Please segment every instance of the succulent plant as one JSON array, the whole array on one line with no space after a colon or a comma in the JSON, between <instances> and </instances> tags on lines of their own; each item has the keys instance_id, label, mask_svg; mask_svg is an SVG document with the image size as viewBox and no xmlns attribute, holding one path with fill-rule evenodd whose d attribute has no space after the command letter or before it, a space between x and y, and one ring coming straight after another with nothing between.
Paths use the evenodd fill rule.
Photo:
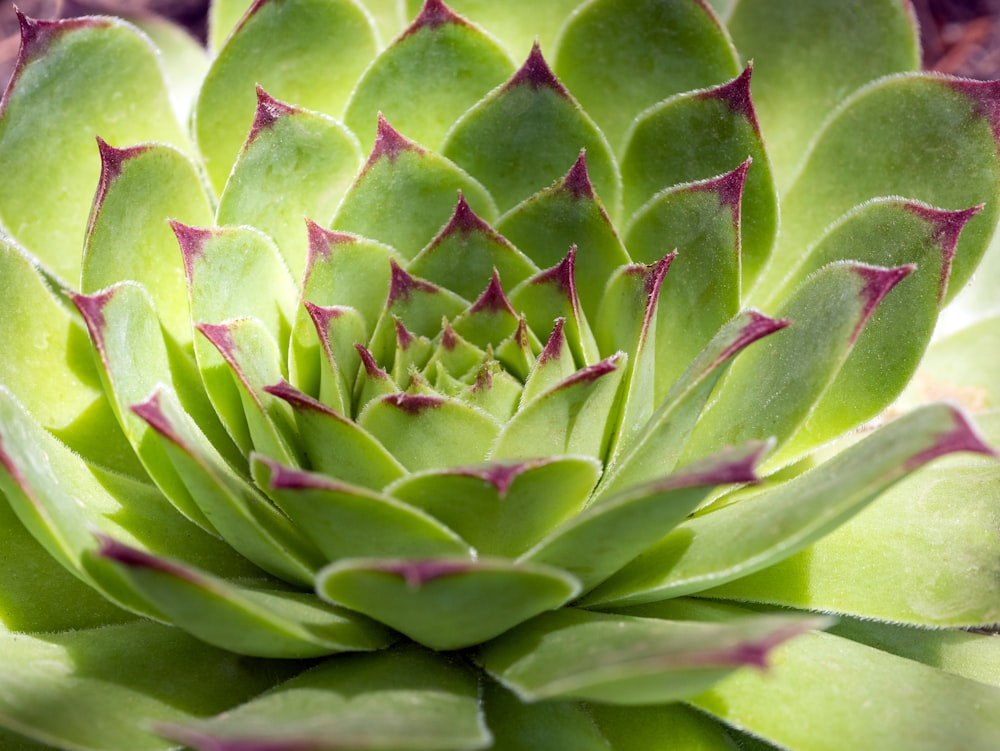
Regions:
<instances>
[{"instance_id":1,"label":"succulent plant","mask_svg":"<svg viewBox=\"0 0 1000 751\"><path fill-rule=\"evenodd\" d=\"M1000 207L1000 85L918 73L918 35L908 4L894 0L733 0L453 1L221 0L213 4L208 57L178 30L97 17L51 22L22 18L22 49L0 113L3 357L0 361L0 746L7 749L264 751L526 749L995 749L1000 738L1000 579L1000 472L988 443L997 441L1000 249L988 250Z\"/></svg>"}]
</instances>

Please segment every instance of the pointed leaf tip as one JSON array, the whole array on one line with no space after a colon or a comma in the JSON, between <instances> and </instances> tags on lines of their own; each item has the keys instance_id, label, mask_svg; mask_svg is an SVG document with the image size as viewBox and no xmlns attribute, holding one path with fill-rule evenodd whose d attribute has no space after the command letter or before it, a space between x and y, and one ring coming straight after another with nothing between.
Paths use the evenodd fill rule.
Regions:
<instances>
[{"instance_id":1,"label":"pointed leaf tip","mask_svg":"<svg viewBox=\"0 0 1000 751\"><path fill-rule=\"evenodd\" d=\"M716 99L725 103L734 113L743 117L749 122L753 124L755 130L759 130L755 111L752 101L750 87L752 72L752 63L749 63L739 76L726 84L701 92L700 97L708 99Z\"/></svg>"},{"instance_id":2,"label":"pointed leaf tip","mask_svg":"<svg viewBox=\"0 0 1000 751\"><path fill-rule=\"evenodd\" d=\"M446 399L434 396L418 394L397 393L384 397L384 402L401 410L410 415L417 415L424 411L431 409L436 409L445 403Z\"/></svg>"},{"instance_id":3,"label":"pointed leaf tip","mask_svg":"<svg viewBox=\"0 0 1000 751\"><path fill-rule=\"evenodd\" d=\"M380 381L389 381L389 375L384 369L379 366L371 352L363 345L355 342L354 346L360 357L364 368L368 377Z\"/></svg>"},{"instance_id":4,"label":"pointed leaf tip","mask_svg":"<svg viewBox=\"0 0 1000 751\"><path fill-rule=\"evenodd\" d=\"M765 315L756 310L747 310L749 321L730 345L725 348L713 362L713 367L719 365L735 354L756 341L780 330L792 324L791 319L775 319Z\"/></svg>"},{"instance_id":5,"label":"pointed leaf tip","mask_svg":"<svg viewBox=\"0 0 1000 751\"><path fill-rule=\"evenodd\" d=\"M383 115L379 111L376 136L373 148L365 167L365 171L383 157L393 163L404 151L411 151L417 154L423 154L424 150L415 143L404 137L390 125Z\"/></svg>"},{"instance_id":6,"label":"pointed leaf tip","mask_svg":"<svg viewBox=\"0 0 1000 751\"><path fill-rule=\"evenodd\" d=\"M565 294L576 302L575 277L575 262L577 247L574 243L567 254L560 263L533 278L532 283L537 284L555 283Z\"/></svg>"},{"instance_id":7,"label":"pointed leaf tip","mask_svg":"<svg viewBox=\"0 0 1000 751\"><path fill-rule=\"evenodd\" d=\"M537 362L541 365L553 360L558 359L566 342L564 331L565 321L565 317L559 317L555 321L551 334L538 358Z\"/></svg>"},{"instance_id":8,"label":"pointed leaf tip","mask_svg":"<svg viewBox=\"0 0 1000 751\"><path fill-rule=\"evenodd\" d=\"M818 618L813 620L790 624L786 627L775 631L757 640L741 642L729 648L706 652L703 656L706 664L721 664L751 667L761 670L767 670L770 666L768 658L775 649L790 640L807 632L825 628L833 623L833 618Z\"/></svg>"},{"instance_id":9,"label":"pointed leaf tip","mask_svg":"<svg viewBox=\"0 0 1000 751\"><path fill-rule=\"evenodd\" d=\"M437 242L453 234L459 234L465 236L476 232L481 233L497 238L499 234L486 222L477 215L471 208L464 197L463 192L459 191L456 207L449 222L441 231L436 239Z\"/></svg>"},{"instance_id":10,"label":"pointed leaf tip","mask_svg":"<svg viewBox=\"0 0 1000 751\"><path fill-rule=\"evenodd\" d=\"M596 196L586 165L586 149L581 149L578 158L562 181L563 189L569 192L572 197L579 200L593 200Z\"/></svg>"},{"instance_id":11,"label":"pointed leaf tip","mask_svg":"<svg viewBox=\"0 0 1000 751\"><path fill-rule=\"evenodd\" d=\"M100 557L119 563L130 568L143 568L161 572L196 584L200 583L197 578L192 576L183 567L174 565L170 562L149 553L124 544L106 535L99 533L95 535L98 540L99 544L96 554Z\"/></svg>"},{"instance_id":12,"label":"pointed leaf tip","mask_svg":"<svg viewBox=\"0 0 1000 751\"><path fill-rule=\"evenodd\" d=\"M158 387L145 401L131 406L130 410L148 424L152 429L178 446L184 446L184 440L174 430L163 411L160 403L161 392Z\"/></svg>"},{"instance_id":13,"label":"pointed leaf tip","mask_svg":"<svg viewBox=\"0 0 1000 751\"><path fill-rule=\"evenodd\" d=\"M980 437L977 430L963 411L957 408L949 406L954 425L952 429L939 434L935 443L931 446L908 459L904 465L904 471L909 472L937 458L948 454L960 452L968 452L981 454L997 458L1000 454Z\"/></svg>"},{"instance_id":14,"label":"pointed leaf tip","mask_svg":"<svg viewBox=\"0 0 1000 751\"><path fill-rule=\"evenodd\" d=\"M626 356L624 352L618 352L605 359L580 369L566 378L557 385L556 389L565 389L583 383L590 383L617 370L622 364Z\"/></svg>"},{"instance_id":15,"label":"pointed leaf tip","mask_svg":"<svg viewBox=\"0 0 1000 751\"><path fill-rule=\"evenodd\" d=\"M99 351L103 351L103 332L106 326L103 311L105 306L113 296L113 289L108 289L92 295L86 295L78 293L73 293L70 298L81 314L88 329L92 340Z\"/></svg>"},{"instance_id":16,"label":"pointed leaf tip","mask_svg":"<svg viewBox=\"0 0 1000 751\"><path fill-rule=\"evenodd\" d=\"M509 90L521 85L528 85L537 90L544 87L550 89L569 99L569 93L555 75L542 55L539 43L536 39L525 62L506 84L505 89Z\"/></svg>"},{"instance_id":17,"label":"pointed leaf tip","mask_svg":"<svg viewBox=\"0 0 1000 751\"><path fill-rule=\"evenodd\" d=\"M257 106L253 123L245 144L251 144L262 131L272 127L274 123L282 117L294 114L299 111L294 107L274 98L267 93L260 84L256 85Z\"/></svg>"},{"instance_id":18,"label":"pointed leaf tip","mask_svg":"<svg viewBox=\"0 0 1000 751\"><path fill-rule=\"evenodd\" d=\"M394 259L390 259L391 272L387 306L391 306L399 300L408 300L414 290L433 294L439 291L436 286L428 282L417 279L404 270Z\"/></svg>"},{"instance_id":19,"label":"pointed leaf tip","mask_svg":"<svg viewBox=\"0 0 1000 751\"><path fill-rule=\"evenodd\" d=\"M935 226L934 238L938 244L942 253L943 261L940 275L938 303L943 303L947 288L955 252L960 235L968 221L983 209L985 205L981 204L963 210L951 211L938 209L918 203L907 203L907 210Z\"/></svg>"},{"instance_id":20,"label":"pointed leaf tip","mask_svg":"<svg viewBox=\"0 0 1000 751\"><path fill-rule=\"evenodd\" d=\"M883 268L858 264L854 268L855 272L864 280L865 284L860 293L864 303L864 308L853 333L851 341L855 341L873 312L888 293L904 278L917 269L915 264L909 264L894 268Z\"/></svg>"},{"instance_id":21,"label":"pointed leaf tip","mask_svg":"<svg viewBox=\"0 0 1000 751\"><path fill-rule=\"evenodd\" d=\"M279 382L273 385L265 386L263 390L267 393L283 400L296 408L313 410L319 412L332 414L333 410L318 400L299 390L282 378Z\"/></svg>"},{"instance_id":22,"label":"pointed leaf tip","mask_svg":"<svg viewBox=\"0 0 1000 751\"><path fill-rule=\"evenodd\" d=\"M441 0L426 0L420 12L403 35L409 34L423 28L437 28L447 23L462 24L466 23L464 19L455 13Z\"/></svg>"},{"instance_id":23,"label":"pointed leaf tip","mask_svg":"<svg viewBox=\"0 0 1000 751\"><path fill-rule=\"evenodd\" d=\"M753 160L749 156L745 161L732 171L716 178L710 179L695 185L693 189L705 192L715 192L718 196L720 205L734 210L736 223L739 221L739 216L746 179L749 168Z\"/></svg>"},{"instance_id":24,"label":"pointed leaf tip","mask_svg":"<svg viewBox=\"0 0 1000 751\"><path fill-rule=\"evenodd\" d=\"M517 317L517 313L504 292L498 272L494 269L489 283L484 291L470 308L470 312L478 312L499 313L503 311L509 312L512 316Z\"/></svg>"},{"instance_id":25,"label":"pointed leaf tip","mask_svg":"<svg viewBox=\"0 0 1000 751\"><path fill-rule=\"evenodd\" d=\"M149 150L152 146L148 144L142 144L122 149L115 148L98 135L96 137L102 164L102 168L98 192L98 202L106 193L108 188L121 173L124 162Z\"/></svg>"},{"instance_id":26,"label":"pointed leaf tip","mask_svg":"<svg viewBox=\"0 0 1000 751\"><path fill-rule=\"evenodd\" d=\"M198 228L186 225L174 219L170 219L169 223L178 241L183 257L185 269L189 282L193 280L194 272L194 265L197 260L204 252L205 243L213 236L214 232L211 228Z\"/></svg>"},{"instance_id":27,"label":"pointed leaf tip","mask_svg":"<svg viewBox=\"0 0 1000 751\"><path fill-rule=\"evenodd\" d=\"M988 81L980 81L947 77L943 79L950 88L961 93L970 99L976 114L988 120L996 144L1000 149L1000 80Z\"/></svg>"}]
</instances>

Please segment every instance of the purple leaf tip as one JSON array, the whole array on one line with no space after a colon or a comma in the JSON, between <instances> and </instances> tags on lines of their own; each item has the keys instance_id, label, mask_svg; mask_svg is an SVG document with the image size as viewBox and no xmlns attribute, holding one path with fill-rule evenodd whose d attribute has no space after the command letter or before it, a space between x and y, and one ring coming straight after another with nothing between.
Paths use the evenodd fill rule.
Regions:
<instances>
[{"instance_id":1,"label":"purple leaf tip","mask_svg":"<svg viewBox=\"0 0 1000 751\"><path fill-rule=\"evenodd\" d=\"M732 112L743 117L753 125L755 131L759 131L755 112L751 97L750 86L752 71L752 64L748 64L741 74L728 83L702 92L700 96L706 99L716 99L726 104Z\"/></svg>"},{"instance_id":2,"label":"purple leaf tip","mask_svg":"<svg viewBox=\"0 0 1000 751\"><path fill-rule=\"evenodd\" d=\"M247 145L251 144L259 135L263 131L273 126L276 121L282 117L294 114L298 111L295 107L274 98L267 93L258 83L256 87L257 105L254 121L246 141Z\"/></svg>"},{"instance_id":3,"label":"purple leaf tip","mask_svg":"<svg viewBox=\"0 0 1000 751\"><path fill-rule=\"evenodd\" d=\"M787 327L792 323L790 319L776 319L768 317L756 310L750 309L745 314L747 321L734 339L714 360L711 367L717 366L758 340Z\"/></svg>"},{"instance_id":4,"label":"purple leaf tip","mask_svg":"<svg viewBox=\"0 0 1000 751\"><path fill-rule=\"evenodd\" d=\"M542 55L537 38L526 61L507 83L505 87L508 91L520 85L529 85L534 91L544 87L550 89L565 97L569 98L569 93L555 75Z\"/></svg>"},{"instance_id":5,"label":"purple leaf tip","mask_svg":"<svg viewBox=\"0 0 1000 751\"><path fill-rule=\"evenodd\" d=\"M720 206L730 208L734 213L734 222L738 227L740 219L740 210L746 177L753 158L748 157L743 163L729 173L695 184L691 189L706 192L714 192L718 197Z\"/></svg>"},{"instance_id":6,"label":"purple leaf tip","mask_svg":"<svg viewBox=\"0 0 1000 751\"><path fill-rule=\"evenodd\" d=\"M573 301L574 311L578 308L575 286L575 259L577 248L574 244L562 261L555 266L538 274L531 280L533 284L553 284L563 291L565 295Z\"/></svg>"},{"instance_id":7,"label":"purple leaf tip","mask_svg":"<svg viewBox=\"0 0 1000 751\"><path fill-rule=\"evenodd\" d=\"M937 458L951 453L964 452L977 453L998 458L998 452L987 444L979 435L976 429L964 412L954 407L949 406L953 424L952 428L937 435L933 445L916 454L905 462L904 471L911 471Z\"/></svg>"},{"instance_id":8,"label":"purple leaf tip","mask_svg":"<svg viewBox=\"0 0 1000 751\"><path fill-rule=\"evenodd\" d=\"M438 408L445 403L446 399L434 396L419 394L396 393L382 397L385 403L395 407L410 415L417 415L426 410Z\"/></svg>"},{"instance_id":9,"label":"purple leaf tip","mask_svg":"<svg viewBox=\"0 0 1000 751\"><path fill-rule=\"evenodd\" d=\"M389 381L389 374L379 366L371 352L363 345L359 343L355 343L355 348L359 355L368 377L380 381Z\"/></svg>"},{"instance_id":10,"label":"purple leaf tip","mask_svg":"<svg viewBox=\"0 0 1000 751\"><path fill-rule=\"evenodd\" d=\"M517 317L517 313L504 293L498 272L494 269L489 283L484 291L469 309L471 313L485 312L491 314L509 313L512 317Z\"/></svg>"},{"instance_id":11,"label":"purple leaf tip","mask_svg":"<svg viewBox=\"0 0 1000 751\"><path fill-rule=\"evenodd\" d=\"M99 546L96 552L98 556L121 564L127 567L153 570L176 577L197 585L201 583L198 577L182 567L171 562L144 551L133 548L103 534L96 534Z\"/></svg>"},{"instance_id":12,"label":"purple leaf tip","mask_svg":"<svg viewBox=\"0 0 1000 751\"><path fill-rule=\"evenodd\" d=\"M576 161L564 178L562 184L563 189L569 192L572 197L576 199L593 200L596 196L586 167L586 150L582 148Z\"/></svg>"},{"instance_id":13,"label":"purple leaf tip","mask_svg":"<svg viewBox=\"0 0 1000 751\"><path fill-rule=\"evenodd\" d=\"M460 24L465 23L463 19L452 11L442 0L426 0L420 12L403 35L409 34L423 28L435 29L447 23L455 23Z\"/></svg>"},{"instance_id":14,"label":"purple leaf tip","mask_svg":"<svg viewBox=\"0 0 1000 751\"><path fill-rule=\"evenodd\" d=\"M544 347L537 360L538 364L542 365L550 361L559 359L566 342L564 331L565 317L560 317L555 320L553 329Z\"/></svg>"},{"instance_id":15,"label":"purple leaf tip","mask_svg":"<svg viewBox=\"0 0 1000 751\"><path fill-rule=\"evenodd\" d=\"M569 388L579 384L586 384L591 383L608 374L618 370L625 356L621 351L610 357L580 369L560 382L555 388L559 390Z\"/></svg>"},{"instance_id":16,"label":"purple leaf tip","mask_svg":"<svg viewBox=\"0 0 1000 751\"><path fill-rule=\"evenodd\" d=\"M103 358L104 348L103 332L106 326L103 310L106 305L112 298L115 293L111 288L93 295L86 295L75 293L70 298L81 314L88 329L91 339Z\"/></svg>"},{"instance_id":17,"label":"purple leaf tip","mask_svg":"<svg viewBox=\"0 0 1000 751\"><path fill-rule=\"evenodd\" d=\"M974 111L977 115L986 119L990 126L995 143L1000 149L1000 80L988 81L979 81L947 77L942 79L954 90L964 95L971 101Z\"/></svg>"},{"instance_id":18,"label":"purple leaf tip","mask_svg":"<svg viewBox=\"0 0 1000 751\"><path fill-rule=\"evenodd\" d=\"M130 410L144 421L156 432L182 448L185 444L181 437L174 429L169 419L163 411L161 404L162 393L158 388L143 402L131 406Z\"/></svg>"},{"instance_id":19,"label":"purple leaf tip","mask_svg":"<svg viewBox=\"0 0 1000 751\"><path fill-rule=\"evenodd\" d=\"M373 569L402 577L410 587L417 588L430 581L440 578L469 572L475 569L475 562L467 560L431 560L407 560L385 561L375 565Z\"/></svg>"},{"instance_id":20,"label":"purple leaf tip","mask_svg":"<svg viewBox=\"0 0 1000 751\"><path fill-rule=\"evenodd\" d=\"M178 241L183 257L185 269L189 282L193 281L194 273L194 266L198 258L203 256L205 245L214 235L214 231L209 228L198 228L189 226L175 220L171 219L169 223Z\"/></svg>"},{"instance_id":21,"label":"purple leaf tip","mask_svg":"<svg viewBox=\"0 0 1000 751\"><path fill-rule=\"evenodd\" d=\"M397 346L404 351L408 349L415 340L415 336L408 330L400 319L394 318L395 331L396 331Z\"/></svg>"},{"instance_id":22,"label":"purple leaf tip","mask_svg":"<svg viewBox=\"0 0 1000 751\"><path fill-rule=\"evenodd\" d=\"M863 308L857 324L852 334L851 341L855 341L871 315L887 294L904 278L917 269L913 263L894 268L883 268L858 264L854 268L855 272L862 278L864 284L859 294L863 301Z\"/></svg>"},{"instance_id":23,"label":"purple leaf tip","mask_svg":"<svg viewBox=\"0 0 1000 751\"><path fill-rule=\"evenodd\" d=\"M909 202L905 205L908 210L934 226L934 239L937 243L942 253L942 266L940 274L938 302L943 302L947 287L955 252L960 235L965 226L970 219L982 210L983 203L963 210L953 211L941 210L918 203Z\"/></svg>"},{"instance_id":24,"label":"purple leaf tip","mask_svg":"<svg viewBox=\"0 0 1000 751\"><path fill-rule=\"evenodd\" d=\"M418 279L407 273L395 260L391 258L390 262L391 268L390 285L386 307L390 307L399 301L409 300L411 294L415 291L431 294L439 293L439 288L429 282Z\"/></svg>"},{"instance_id":25,"label":"purple leaf tip","mask_svg":"<svg viewBox=\"0 0 1000 751\"><path fill-rule=\"evenodd\" d=\"M393 163L403 152L410 151L417 154L423 154L424 150L413 142L405 138L391 126L380 112L378 116L377 132L373 148L365 167L365 171L383 157Z\"/></svg>"},{"instance_id":26,"label":"purple leaf tip","mask_svg":"<svg viewBox=\"0 0 1000 751\"><path fill-rule=\"evenodd\" d=\"M446 237L455 234L466 236L473 233L480 233L492 236L498 236L490 225L479 217L470 207L460 190L456 207L448 223L441 231L436 239L436 243Z\"/></svg>"},{"instance_id":27,"label":"purple leaf tip","mask_svg":"<svg viewBox=\"0 0 1000 751\"><path fill-rule=\"evenodd\" d=\"M519 476L529 469L537 467L548 462L548 459L537 459L529 461L508 463L497 462L482 466L476 467L460 468L455 470L455 474L479 479L493 486L501 499L506 497L514 481Z\"/></svg>"}]
</instances>

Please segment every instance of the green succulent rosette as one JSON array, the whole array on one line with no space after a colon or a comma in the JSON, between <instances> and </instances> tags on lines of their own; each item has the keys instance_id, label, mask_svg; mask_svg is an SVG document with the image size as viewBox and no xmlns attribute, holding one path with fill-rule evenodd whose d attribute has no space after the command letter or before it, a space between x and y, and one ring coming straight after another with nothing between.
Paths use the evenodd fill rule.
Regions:
<instances>
[{"instance_id":1,"label":"green succulent rosette","mask_svg":"<svg viewBox=\"0 0 1000 751\"><path fill-rule=\"evenodd\" d=\"M0 315L4 356L0 361L0 746L21 751L361 751L748 749L996 749L1000 737L1000 553L1000 471L988 443L997 443L1000 248L989 248L1000 210L1000 85L918 73L918 34L906 3L660 0L390 2L382 0L220 0L212 5L208 55L176 28L99 17L51 22L22 18L22 50L0 114Z\"/></svg>"}]
</instances>

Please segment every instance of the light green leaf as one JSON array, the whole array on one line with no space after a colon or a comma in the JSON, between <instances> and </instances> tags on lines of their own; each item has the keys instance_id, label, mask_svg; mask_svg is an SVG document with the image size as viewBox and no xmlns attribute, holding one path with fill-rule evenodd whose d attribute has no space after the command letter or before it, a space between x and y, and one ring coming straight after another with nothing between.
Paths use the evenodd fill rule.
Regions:
<instances>
[{"instance_id":1,"label":"light green leaf","mask_svg":"<svg viewBox=\"0 0 1000 751\"><path fill-rule=\"evenodd\" d=\"M432 558L416 560L358 558L341 561L324 568L317 577L316 588L321 597L367 615L399 631L410 638L435 650L451 650L478 644L505 632L517 624L543 612L560 606L579 593L579 586L575 579L564 572L545 566L521 564L498 558Z\"/></svg>"},{"instance_id":2,"label":"light green leaf","mask_svg":"<svg viewBox=\"0 0 1000 751\"><path fill-rule=\"evenodd\" d=\"M339 116L357 79L375 53L374 30L366 13L352 0L265 0L254 4L219 51L204 81L195 110L194 132L213 190L221 195L227 178L254 120L256 84L281 101L333 116Z\"/></svg>"},{"instance_id":3,"label":"light green leaf","mask_svg":"<svg viewBox=\"0 0 1000 751\"><path fill-rule=\"evenodd\" d=\"M356 138L341 124L329 117L299 109L278 101L258 87L256 113L252 128L221 195L216 218L218 225L251 224L270 236L276 243L295 280L301 279L305 268L309 238L303 219L307 216L321 217L324 221L332 217L344 192L351 184L362 162L362 154Z\"/></svg>"},{"instance_id":4,"label":"light green leaf","mask_svg":"<svg viewBox=\"0 0 1000 751\"><path fill-rule=\"evenodd\" d=\"M452 12L442 1L427 3L406 30L381 53L364 73L354 89L344 115L344 122L369 146L375 136L377 114L382 114L415 141L436 148L441 144L447 131L462 114L512 74L515 66L505 50L483 31Z\"/></svg>"},{"instance_id":5,"label":"light green leaf","mask_svg":"<svg viewBox=\"0 0 1000 751\"><path fill-rule=\"evenodd\" d=\"M649 751L668 738L673 746L691 751L736 751L744 747L737 745L723 726L702 714L678 703L643 707L600 704L590 704L585 708L614 751Z\"/></svg>"},{"instance_id":6,"label":"light green leaf","mask_svg":"<svg viewBox=\"0 0 1000 751\"><path fill-rule=\"evenodd\" d=\"M442 148L442 153L479 178L494 197L501 212L509 209L564 175L568 166L574 163L582 148L587 150L589 171L597 192L615 215L620 201L621 183L615 159L604 136L550 70L536 43L523 66L501 87L495 90L462 116L449 133Z\"/></svg>"},{"instance_id":7,"label":"light green leaf","mask_svg":"<svg viewBox=\"0 0 1000 751\"><path fill-rule=\"evenodd\" d=\"M671 95L718 84L740 73L735 51L725 30L702 3L691 0L664 3L659 0L590 0L571 15L560 33L556 48L554 70L595 120L615 149L619 148L632 121L642 111Z\"/></svg>"},{"instance_id":8,"label":"light green leaf","mask_svg":"<svg viewBox=\"0 0 1000 751\"><path fill-rule=\"evenodd\" d=\"M343 655L329 660L239 708L215 718L176 722L159 726L159 732L199 751L243 747L265 743L274 748L330 748L331 742L343 748L363 748L372 751L473 751L490 747L491 737L479 713L476 676L460 665L413 646L371 654Z\"/></svg>"},{"instance_id":9,"label":"light green leaf","mask_svg":"<svg viewBox=\"0 0 1000 751\"><path fill-rule=\"evenodd\" d=\"M626 705L662 704L695 696L741 666L766 667L768 653L783 642L827 623L823 617L780 615L749 616L724 623L700 623L597 613L564 607L521 625L483 647L478 657L486 670L525 701L567 698Z\"/></svg>"},{"instance_id":10,"label":"light green leaf","mask_svg":"<svg viewBox=\"0 0 1000 751\"><path fill-rule=\"evenodd\" d=\"M188 143L173 113L155 50L135 28L119 20L92 17L53 22L32 20L20 15L26 46L22 49L11 83L0 105L0 162L15 179L0 183L0 220L7 231L64 281L76 285L80 272L79 245L86 228L94 191L101 173L101 158L93 139L97 134L112 144L126 145L155 140L183 146Z\"/></svg>"},{"instance_id":11,"label":"light green leaf","mask_svg":"<svg viewBox=\"0 0 1000 751\"><path fill-rule=\"evenodd\" d=\"M428 513L441 521L463 538L480 554L515 557L559 524L577 513L584 505L599 476L600 464L588 457L559 456L518 463L497 463L411 474L386 487L386 493Z\"/></svg>"}]
</instances>

